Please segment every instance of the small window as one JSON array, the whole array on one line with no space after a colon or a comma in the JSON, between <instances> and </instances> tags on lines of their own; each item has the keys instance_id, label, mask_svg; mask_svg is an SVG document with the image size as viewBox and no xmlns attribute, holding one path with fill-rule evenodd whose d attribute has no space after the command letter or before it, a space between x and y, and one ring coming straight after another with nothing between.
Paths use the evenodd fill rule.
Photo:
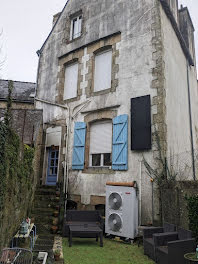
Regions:
<instances>
[{"instance_id":1,"label":"small window","mask_svg":"<svg viewBox=\"0 0 198 264\"><path fill-rule=\"evenodd\" d=\"M77 38L81 36L82 26L82 15L78 16L72 19L71 22L70 40L76 39Z\"/></svg>"},{"instance_id":2,"label":"small window","mask_svg":"<svg viewBox=\"0 0 198 264\"><path fill-rule=\"evenodd\" d=\"M111 88L111 82L112 64L112 50L108 50L95 56L95 65L94 84L94 90L95 92Z\"/></svg>"},{"instance_id":3,"label":"small window","mask_svg":"<svg viewBox=\"0 0 198 264\"><path fill-rule=\"evenodd\" d=\"M102 121L104 122L99 122L93 123L90 127L90 160L89 165L92 167L110 167L111 165L111 160L112 140L112 123L109 121Z\"/></svg>"},{"instance_id":4,"label":"small window","mask_svg":"<svg viewBox=\"0 0 198 264\"><path fill-rule=\"evenodd\" d=\"M64 93L64 100L71 99L71 98L75 98L77 96L77 92L78 76L78 63L74 63L76 64L72 64L65 67L65 76Z\"/></svg>"}]
</instances>

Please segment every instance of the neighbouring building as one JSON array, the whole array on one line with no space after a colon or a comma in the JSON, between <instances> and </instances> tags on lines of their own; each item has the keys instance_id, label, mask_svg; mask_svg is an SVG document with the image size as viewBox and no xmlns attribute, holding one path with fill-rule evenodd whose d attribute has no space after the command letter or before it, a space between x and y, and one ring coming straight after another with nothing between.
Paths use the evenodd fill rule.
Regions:
<instances>
[{"instance_id":1,"label":"neighbouring building","mask_svg":"<svg viewBox=\"0 0 198 264\"><path fill-rule=\"evenodd\" d=\"M34 163L35 175L39 177L35 177L35 184L40 178L40 158L42 146L42 140L43 132L42 127L43 115L42 110L35 109L34 102L36 83L27 82L13 81L12 100L12 110L11 108L12 118L11 123L13 128L18 135L22 143L26 144L30 146L35 146L36 156ZM3 119L6 107L7 107L8 87L9 80L4 80L0 79L0 119Z\"/></svg>"},{"instance_id":2,"label":"neighbouring building","mask_svg":"<svg viewBox=\"0 0 198 264\"><path fill-rule=\"evenodd\" d=\"M198 101L194 38L194 28L187 8L182 6L179 10L177 0L99 0L95 1L87 0L68 0L61 13L55 15L52 30L38 53L39 61L35 102L37 109L43 110L43 127L44 131L43 144L43 164L41 181L43 185L54 185L58 182L62 183L64 191L68 191L69 199L77 204L77 208L91 209L105 206L105 186L107 181L120 182L137 181L141 225L152 221L152 184L143 163L143 156L155 167L155 159L159 153L159 147L153 135L156 131L160 141L161 151L168 157L173 155L179 159L184 153L188 153L188 162L192 168L188 175L188 179L192 179L198 176L195 169L195 160L193 151L197 150L198 138ZM154 216L156 221L159 214L156 202ZM154 197L157 202L157 197L155 193Z\"/></svg>"}]
</instances>

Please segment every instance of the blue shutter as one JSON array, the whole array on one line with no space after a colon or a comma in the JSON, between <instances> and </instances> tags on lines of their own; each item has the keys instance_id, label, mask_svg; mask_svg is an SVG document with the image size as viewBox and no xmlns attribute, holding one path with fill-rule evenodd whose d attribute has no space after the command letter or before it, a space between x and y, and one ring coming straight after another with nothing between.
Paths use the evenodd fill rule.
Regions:
<instances>
[{"instance_id":1,"label":"blue shutter","mask_svg":"<svg viewBox=\"0 0 198 264\"><path fill-rule=\"evenodd\" d=\"M117 116L117 117L113 119L113 137L112 156L112 169L115 170L127 170L128 168L128 115L120 115L122 116Z\"/></svg>"},{"instance_id":2,"label":"blue shutter","mask_svg":"<svg viewBox=\"0 0 198 264\"><path fill-rule=\"evenodd\" d=\"M76 170L80 170L84 169L84 163L85 149L85 145L86 127L86 123L82 122L77 122L75 123L74 134L74 141L73 150L72 165L72 169Z\"/></svg>"}]
</instances>

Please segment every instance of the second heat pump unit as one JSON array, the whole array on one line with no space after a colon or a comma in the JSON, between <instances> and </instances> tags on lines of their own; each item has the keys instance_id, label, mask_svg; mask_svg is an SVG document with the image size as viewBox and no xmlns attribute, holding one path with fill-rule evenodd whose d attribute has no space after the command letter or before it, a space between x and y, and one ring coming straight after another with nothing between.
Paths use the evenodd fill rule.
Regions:
<instances>
[{"instance_id":1,"label":"second heat pump unit","mask_svg":"<svg viewBox=\"0 0 198 264\"><path fill-rule=\"evenodd\" d=\"M136 188L134 188L132 183L126 184L128 183L107 183L106 188L106 206L105 229L105 233L129 239L134 239L137 234L138 226L138 202L136 192Z\"/></svg>"}]
</instances>

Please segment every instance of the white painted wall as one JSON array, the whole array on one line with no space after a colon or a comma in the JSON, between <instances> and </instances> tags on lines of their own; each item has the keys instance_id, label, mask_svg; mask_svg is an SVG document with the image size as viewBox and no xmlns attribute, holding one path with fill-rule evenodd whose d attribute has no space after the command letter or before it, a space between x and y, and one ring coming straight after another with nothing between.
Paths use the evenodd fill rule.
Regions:
<instances>
[{"instance_id":1,"label":"white painted wall","mask_svg":"<svg viewBox=\"0 0 198 264\"><path fill-rule=\"evenodd\" d=\"M168 147L167 145L168 156L174 156L174 164L178 162L182 167L185 163L192 167L191 148L190 123L189 118L188 88L187 81L187 62L177 37L173 28L163 9L161 7L161 17L163 38L164 52L165 74L166 103L166 112L167 134L167 139ZM194 67L190 67L189 71L190 89L191 96L193 129L194 135L196 134L195 127L198 123L197 112L198 114L198 98L196 82L196 70ZM195 145L194 146L197 150L196 135L194 140ZM192 170L190 170L189 179L192 179Z\"/></svg>"}]
</instances>

